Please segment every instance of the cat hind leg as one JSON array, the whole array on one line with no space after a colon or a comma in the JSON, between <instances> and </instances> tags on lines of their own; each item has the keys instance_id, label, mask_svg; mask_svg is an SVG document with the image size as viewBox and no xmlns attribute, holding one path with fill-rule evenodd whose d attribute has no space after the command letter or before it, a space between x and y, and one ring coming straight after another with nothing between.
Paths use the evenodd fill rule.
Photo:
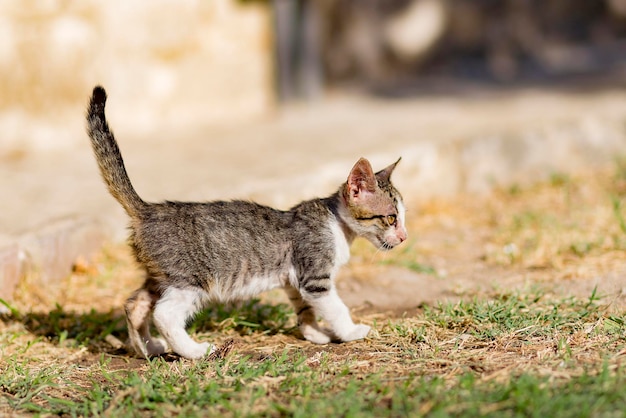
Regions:
<instances>
[{"instance_id":1,"label":"cat hind leg","mask_svg":"<svg viewBox=\"0 0 626 418\"><path fill-rule=\"evenodd\" d=\"M139 355L145 357L160 355L167 351L167 345L165 341L159 338L152 337L150 333L150 320L153 308L156 300L156 296L143 287L134 292L132 296L126 301L125 306L126 318L131 348Z\"/></svg>"},{"instance_id":2,"label":"cat hind leg","mask_svg":"<svg viewBox=\"0 0 626 418\"><path fill-rule=\"evenodd\" d=\"M156 303L154 309L153 317L155 325L174 352L183 357L190 359L198 359L208 355L215 350L215 346L207 342L201 343L197 343L190 337L185 328L188 320L196 314L202 307L202 297L200 291L195 289L188 289L168 288Z\"/></svg>"}]
</instances>

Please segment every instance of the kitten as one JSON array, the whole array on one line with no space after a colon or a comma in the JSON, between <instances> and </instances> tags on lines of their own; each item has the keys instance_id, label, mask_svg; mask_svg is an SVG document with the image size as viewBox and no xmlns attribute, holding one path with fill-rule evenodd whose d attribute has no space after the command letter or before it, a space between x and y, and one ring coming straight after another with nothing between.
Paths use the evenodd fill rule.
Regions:
<instances>
[{"instance_id":1,"label":"kitten","mask_svg":"<svg viewBox=\"0 0 626 418\"><path fill-rule=\"evenodd\" d=\"M125 307L131 347L141 356L159 355L170 349L184 358L198 359L212 352L215 347L207 342L197 343L186 332L186 322L211 302L227 302L255 296L261 292L280 287L284 288L296 312L299 327L305 339L317 344L364 339L371 327L352 322L349 311L336 292L334 278L338 269L349 260L349 246L356 236L364 237L380 249L388 250L406 240L405 211L401 195L390 182L390 177L399 160L375 174L367 160L362 158L353 166L346 182L330 197L305 201L285 212L247 201L221 201L202 203L175 202L149 203L142 200L131 185L116 141L108 126L105 115L106 91L98 85L93 91L87 115L88 131L101 174L111 194L118 200L130 217L130 245L138 262L146 272L145 284L126 301ZM151 317L162 338L153 337L149 329ZM319 327L317 315L327 322L329 329Z\"/></svg>"}]
</instances>

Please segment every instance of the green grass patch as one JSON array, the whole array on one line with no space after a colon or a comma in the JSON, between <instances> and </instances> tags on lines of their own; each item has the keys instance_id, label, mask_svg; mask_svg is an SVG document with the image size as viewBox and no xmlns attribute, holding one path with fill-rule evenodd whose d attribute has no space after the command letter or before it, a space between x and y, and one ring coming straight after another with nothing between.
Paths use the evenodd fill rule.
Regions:
<instances>
[{"instance_id":1,"label":"green grass patch","mask_svg":"<svg viewBox=\"0 0 626 418\"><path fill-rule=\"evenodd\" d=\"M610 310L594 292L587 299L557 299L531 292L523 294L510 293L479 299L424 307L413 315L374 324L376 330L367 341L317 347L288 335L289 308L285 305L269 306L254 302L231 308L221 307L197 319L192 328L198 339L219 332L240 338L236 348L223 358L193 362L169 356L148 360L133 360L121 353L88 353L81 362L60 360L40 355L42 345L57 350L63 347L70 359L85 344L92 348L100 347L97 342L106 332L119 332L119 317L113 313L71 317L60 308L46 319L38 317L40 331L34 333L34 317L3 318L8 327L0 339L3 356L0 366L0 413L73 416L281 416L312 417L491 416L495 417L596 416L620 416L626 408L625 371L621 364L626 348L626 317ZM64 348L64 339L72 338L78 343ZM12 329L11 322L27 327Z\"/></svg>"},{"instance_id":2,"label":"green grass patch","mask_svg":"<svg viewBox=\"0 0 626 418\"><path fill-rule=\"evenodd\" d=\"M273 305L260 303L257 298L236 304L217 304L199 314L191 325L189 331L194 332L221 331L233 330L241 335L245 335L255 332L261 332L270 335L290 332L294 330L292 318L292 308L285 304L279 304Z\"/></svg>"}]
</instances>

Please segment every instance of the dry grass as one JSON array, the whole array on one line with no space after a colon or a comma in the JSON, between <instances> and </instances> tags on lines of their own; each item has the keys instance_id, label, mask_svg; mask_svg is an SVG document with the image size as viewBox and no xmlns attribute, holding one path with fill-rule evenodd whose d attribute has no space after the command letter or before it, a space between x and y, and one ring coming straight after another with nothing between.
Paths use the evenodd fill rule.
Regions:
<instances>
[{"instance_id":1,"label":"dry grass","mask_svg":"<svg viewBox=\"0 0 626 418\"><path fill-rule=\"evenodd\" d=\"M221 413L229 416L298 414L300 410L321 416L327 408L335 408L347 417L366 413L396 416L434 413L475 415L536 415L536 411L559 411L571 416L585 416L586 409L559 410L561 403L590 403L590 414L609 415L623 410L626 400L614 387L625 378L622 364L626 354L626 330L621 293L608 296L599 288L592 291L579 285L599 276L619 277L626 286L626 233L622 211L626 179L620 166L575 177L556 176L543 184L500 190L485 198L467 197L427 202L411 213L412 250L381 255L361 244L346 275L363 279L369 271L384 272L389 263L445 280L481 268L475 279L483 284L498 282L498 275L513 274L526 278L523 290L498 286L460 292L458 303L429 303L386 310L363 304L352 311L357 319L374 327L367 340L342 345L314 346L300 339L291 313L280 293L271 293L258 303L214 310L202 316L191 326L196 338L221 344L220 354L208 361L195 363L169 356L149 362L127 356L126 350L112 346L105 337L111 334L122 340L127 336L119 308L131 290L141 281L125 246L110 246L92 263L81 262L63 285L67 291L61 301L46 300L46 292L23 288L14 306L21 312L0 321L0 370L6 378L0 380L0 413L35 411L84 415L87 407L97 415L130 414L134 407L144 415ZM203 411L197 403L205 400L216 381L215 398ZM328 394L355 399L353 403L330 400ZM555 293L552 289L565 283L568 292ZM183 395L175 387L180 382L186 388ZM191 399L194 390L204 395Z\"/></svg>"}]
</instances>

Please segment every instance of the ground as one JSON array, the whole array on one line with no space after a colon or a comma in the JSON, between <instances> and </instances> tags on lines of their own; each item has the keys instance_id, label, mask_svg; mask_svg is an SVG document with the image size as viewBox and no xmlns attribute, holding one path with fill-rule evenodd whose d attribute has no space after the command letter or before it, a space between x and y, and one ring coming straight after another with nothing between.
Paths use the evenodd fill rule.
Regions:
<instances>
[{"instance_id":1,"label":"ground","mask_svg":"<svg viewBox=\"0 0 626 418\"><path fill-rule=\"evenodd\" d=\"M391 252L379 252L363 241L355 242L351 263L344 268L338 280L339 292L351 307L355 320L374 326L366 341L316 346L302 340L294 326L294 318L281 292L273 292L251 303L208 310L189 329L196 339L215 341L222 350L208 361L192 362L169 355L150 361L131 357L121 345L127 336L120 307L141 280L125 244L109 244L94 261L77 260L73 274L63 283L63 297L51 299L52 291L22 288L10 314L1 318L0 414L135 415L189 414L324 416L327 408L345 416L397 416L431 414L482 416L554 416L618 416L626 405L626 399L618 389L625 376L622 363L626 350L626 331L624 314L626 279L626 168L619 160L610 166L574 175L555 174L548 180L534 184L515 185L483 196L468 195L426 200L408 210L409 241Z\"/></svg>"}]
</instances>

